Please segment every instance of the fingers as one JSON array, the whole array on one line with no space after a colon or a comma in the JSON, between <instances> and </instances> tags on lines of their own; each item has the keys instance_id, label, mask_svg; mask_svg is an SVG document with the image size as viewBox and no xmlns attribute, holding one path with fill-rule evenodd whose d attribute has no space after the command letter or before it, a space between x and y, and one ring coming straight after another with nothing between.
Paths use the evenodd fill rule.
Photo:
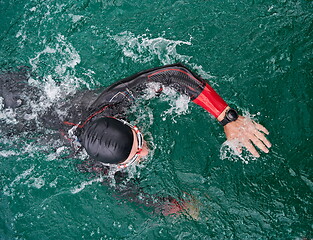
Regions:
<instances>
[{"instance_id":1,"label":"fingers","mask_svg":"<svg viewBox=\"0 0 313 240\"><path fill-rule=\"evenodd\" d=\"M257 131L255 131L254 135L259 139L265 144L267 148L270 148L272 145L271 144L265 136L261 132Z\"/></svg>"},{"instance_id":2,"label":"fingers","mask_svg":"<svg viewBox=\"0 0 313 240\"><path fill-rule=\"evenodd\" d=\"M266 153L268 153L269 152L268 148L270 148L272 146L268 139L266 138L264 134L268 135L269 133L269 131L263 126L253 121L254 129L251 131L247 133L247 135L250 141L248 142L252 141L253 144L261 150ZM254 152L250 152L255 156L256 156L254 150L251 150Z\"/></svg>"},{"instance_id":3,"label":"fingers","mask_svg":"<svg viewBox=\"0 0 313 240\"><path fill-rule=\"evenodd\" d=\"M255 157L260 157L260 156L256 149L250 141L249 139L244 139L242 142L242 143L251 154Z\"/></svg>"},{"instance_id":4,"label":"fingers","mask_svg":"<svg viewBox=\"0 0 313 240\"><path fill-rule=\"evenodd\" d=\"M260 157L260 156L255 147L253 146L255 146L262 151L266 153L267 153L270 151L267 149L271 147L271 144L262 133L258 131L254 131L254 133L246 133L246 136L243 138L241 140L242 143L252 155L256 157Z\"/></svg>"},{"instance_id":5,"label":"fingers","mask_svg":"<svg viewBox=\"0 0 313 240\"><path fill-rule=\"evenodd\" d=\"M269 133L269 132L265 127L260 124L257 123L253 121L254 125L255 125L256 129L266 134L267 136Z\"/></svg>"},{"instance_id":6,"label":"fingers","mask_svg":"<svg viewBox=\"0 0 313 240\"><path fill-rule=\"evenodd\" d=\"M248 136L250 141L261 150L266 153L270 152L269 151L266 145L256 136L252 134L248 134L250 135Z\"/></svg>"}]
</instances>

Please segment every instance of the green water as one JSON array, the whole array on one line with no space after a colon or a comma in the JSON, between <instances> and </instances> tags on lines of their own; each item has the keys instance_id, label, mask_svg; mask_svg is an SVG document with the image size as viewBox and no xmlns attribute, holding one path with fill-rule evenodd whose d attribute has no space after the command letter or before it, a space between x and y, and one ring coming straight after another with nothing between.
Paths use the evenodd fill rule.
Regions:
<instances>
[{"instance_id":1,"label":"green water","mask_svg":"<svg viewBox=\"0 0 313 240\"><path fill-rule=\"evenodd\" d=\"M286 1L246 1L166 0L146 1L108 0L44 1L0 0L0 69L4 71L21 66L28 66L36 74L31 83L44 89L49 102L60 101L79 89L104 87L135 72L169 63L182 62L210 81L213 87L231 104L237 106L241 113L250 114L270 130L269 140L274 144L270 153L255 160L246 154L240 158L234 155L222 145L225 140L221 127L202 109L189 102L187 110L178 96L166 96L167 101L156 99L142 102L130 115L147 135L155 149L146 163L133 174L141 179L141 185L147 193L162 196L184 197L184 191L197 199L200 212L197 220L183 214L177 217L165 217L155 213L150 208L115 198L112 190L87 174L79 173L75 166L81 160L61 158L70 153L70 149L57 140L49 139L51 133L47 130L31 133L24 132L16 136L2 136L0 143L0 239L189 239L313 239L312 201L313 181L312 171L313 101L313 45L313 2L308 0ZM14 126L14 114L1 109L0 120ZM41 104L32 106L39 111L43 111Z\"/></svg>"}]
</instances>

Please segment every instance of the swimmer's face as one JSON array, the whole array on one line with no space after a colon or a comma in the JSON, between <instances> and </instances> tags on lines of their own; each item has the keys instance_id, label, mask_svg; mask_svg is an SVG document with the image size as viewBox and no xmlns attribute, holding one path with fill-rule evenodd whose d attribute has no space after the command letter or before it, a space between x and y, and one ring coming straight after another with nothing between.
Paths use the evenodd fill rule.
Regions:
<instances>
[{"instance_id":1,"label":"swimmer's face","mask_svg":"<svg viewBox=\"0 0 313 240\"><path fill-rule=\"evenodd\" d=\"M142 149L139 153L138 149L139 151L139 142L135 129L132 129L134 139L131 151L127 159L123 162L120 164L126 164L132 160L135 156L137 154L138 156L136 160L136 162L140 162L141 161L139 160L148 155L149 151L146 141L143 140Z\"/></svg>"}]
</instances>

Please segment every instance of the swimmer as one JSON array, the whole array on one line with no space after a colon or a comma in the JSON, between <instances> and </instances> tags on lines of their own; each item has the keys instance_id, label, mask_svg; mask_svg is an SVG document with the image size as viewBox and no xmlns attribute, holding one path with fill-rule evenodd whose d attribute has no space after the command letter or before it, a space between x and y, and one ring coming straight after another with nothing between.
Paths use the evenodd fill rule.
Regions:
<instances>
[{"instance_id":1,"label":"swimmer","mask_svg":"<svg viewBox=\"0 0 313 240\"><path fill-rule=\"evenodd\" d=\"M140 129L127 122L127 110L144 92L151 82L158 86L154 95L161 96L164 87L169 87L181 94L187 95L192 102L200 106L214 116L223 128L227 140L236 140L254 156L260 157L256 148L268 154L271 144L266 137L269 133L266 128L250 119L239 115L236 110L227 104L206 81L181 64L174 64L144 71L114 83L99 94L95 91L85 91L79 92L63 104L52 105L38 117L45 126L56 129L63 129L62 134L78 149L85 149L91 160L83 166L87 170L90 163L90 171L103 171L109 169L121 170L139 162L143 158L148 155L149 150ZM40 89L26 85L27 80L20 74L17 81L4 81L5 75L0 78L2 84L0 91L3 101L4 107L19 108L27 101L24 95L18 94L25 89L32 92L32 98L40 99ZM175 207L170 210L165 210L169 213L180 211L182 207L177 207L176 200L166 201ZM56 114L61 107L67 112L66 116ZM241 147L238 147L237 151L242 152Z\"/></svg>"},{"instance_id":2,"label":"swimmer","mask_svg":"<svg viewBox=\"0 0 313 240\"><path fill-rule=\"evenodd\" d=\"M239 115L236 110L230 107L213 89L207 82L179 63L145 71L124 79L116 83L104 90L96 100L86 109L85 114L79 122L63 121L64 124L75 127L75 135L81 145L94 160L106 166L121 168L125 168L137 162L148 154L149 150L139 129L125 121L126 117L125 111L141 94L148 87L148 83L158 83L160 88L156 90L156 94L160 94L163 87L171 87L180 93L188 96L190 100L203 108L214 116L224 129L227 140L237 140L241 146L244 146L255 158L260 156L255 147L268 154L271 143L267 140L266 135L270 133L266 128L248 118ZM237 148L241 153L241 147Z\"/></svg>"},{"instance_id":3,"label":"swimmer","mask_svg":"<svg viewBox=\"0 0 313 240\"><path fill-rule=\"evenodd\" d=\"M161 95L163 87L171 87L181 94L187 95L192 102L200 106L214 116L223 128L228 140L236 140L240 146L244 146L253 156L258 157L260 156L255 147L268 154L271 143L267 140L266 135L270 133L266 128L248 118L241 116L222 99L207 82L179 63L145 71L124 79L112 85L106 89L84 110L80 121L66 120L62 122L73 129L71 138L76 138L80 146L84 148L93 161L82 164L81 167L85 171L96 172L104 172L108 170L103 167L114 169L124 169L139 162L143 158L148 155L149 150L140 130L126 121L127 117L126 109L136 102L135 101L148 87L149 83L155 83L159 86L155 91L155 95ZM131 183L131 185L117 190L130 201L132 201L154 207L156 211L160 211L165 216L175 214L185 213L194 219L198 219L199 213L199 209L197 201L188 201L183 199L177 200L170 197L166 197L155 203L154 199L160 199L159 197L146 195L140 187ZM241 153L241 147L236 148ZM141 198L136 197L140 192Z\"/></svg>"}]
</instances>

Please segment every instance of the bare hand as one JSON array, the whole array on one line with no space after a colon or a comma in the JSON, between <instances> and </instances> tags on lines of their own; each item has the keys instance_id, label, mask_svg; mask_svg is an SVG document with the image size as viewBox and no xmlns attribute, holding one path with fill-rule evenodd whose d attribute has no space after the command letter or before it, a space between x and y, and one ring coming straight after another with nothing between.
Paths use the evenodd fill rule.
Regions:
<instances>
[{"instance_id":1,"label":"bare hand","mask_svg":"<svg viewBox=\"0 0 313 240\"><path fill-rule=\"evenodd\" d=\"M271 147L271 143L267 139L264 134L268 135L269 133L267 129L261 125L248 118L241 116L239 116L237 120L233 122L231 122L224 126L224 130L227 138L227 140L236 140L248 150L252 155L256 157L260 157L260 156L255 147L255 146L264 152L267 153L270 151L267 149ZM241 152L241 148L239 147L238 151Z\"/></svg>"}]
</instances>

